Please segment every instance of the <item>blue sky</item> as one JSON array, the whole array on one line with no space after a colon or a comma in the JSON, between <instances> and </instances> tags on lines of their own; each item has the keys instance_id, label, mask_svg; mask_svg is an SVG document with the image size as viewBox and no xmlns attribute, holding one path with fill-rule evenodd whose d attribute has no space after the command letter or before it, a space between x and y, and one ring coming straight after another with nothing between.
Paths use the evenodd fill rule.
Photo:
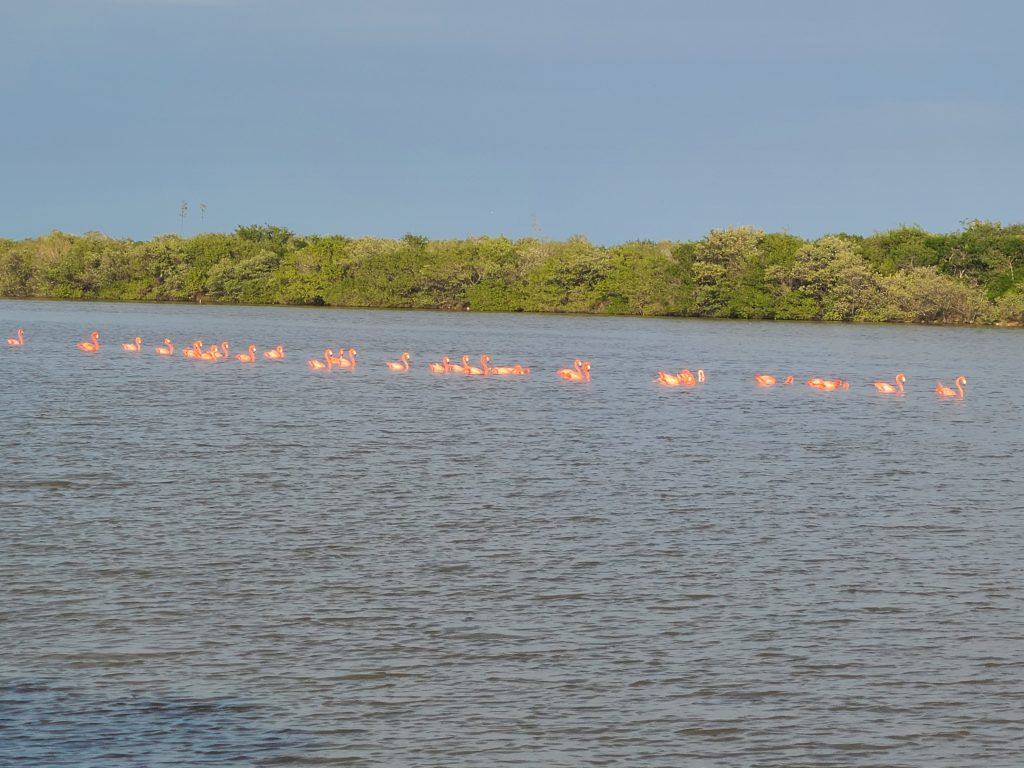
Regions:
<instances>
[{"instance_id":1,"label":"blue sky","mask_svg":"<svg viewBox=\"0 0 1024 768\"><path fill-rule=\"evenodd\" d=\"M494 235L564 238L577 232L603 244L638 239L697 239L714 227L748 225L810 237L838 231L866 234L904 224L951 232L966 218L1019 222L1024 191L1023 4L1015 2L756 0L158 0L0 0L0 237L31 237L56 229L139 238L180 230L179 203L189 201L183 232L229 231L241 224L272 223L300 232L395 237L410 232L436 238Z\"/></svg>"}]
</instances>

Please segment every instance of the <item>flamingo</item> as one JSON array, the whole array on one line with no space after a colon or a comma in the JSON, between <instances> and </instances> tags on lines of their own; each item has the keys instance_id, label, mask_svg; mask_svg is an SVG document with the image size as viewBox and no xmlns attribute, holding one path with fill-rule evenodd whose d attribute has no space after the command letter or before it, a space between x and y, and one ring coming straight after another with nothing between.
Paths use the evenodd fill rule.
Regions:
<instances>
[{"instance_id":1,"label":"flamingo","mask_svg":"<svg viewBox=\"0 0 1024 768\"><path fill-rule=\"evenodd\" d=\"M489 367L489 373L492 375L528 375L531 371L531 369L520 364L516 364L511 366L495 366Z\"/></svg>"},{"instance_id":2,"label":"flamingo","mask_svg":"<svg viewBox=\"0 0 1024 768\"><path fill-rule=\"evenodd\" d=\"M579 358L574 360L573 368L565 368L557 370L557 375L566 380L582 380L582 362Z\"/></svg>"},{"instance_id":3,"label":"flamingo","mask_svg":"<svg viewBox=\"0 0 1024 768\"><path fill-rule=\"evenodd\" d=\"M486 361L489 359L487 355L482 355L481 358L482 368L474 366L469 363L469 355L463 355L463 372L467 375L471 375L486 376L488 372Z\"/></svg>"},{"instance_id":4,"label":"flamingo","mask_svg":"<svg viewBox=\"0 0 1024 768\"><path fill-rule=\"evenodd\" d=\"M956 390L947 387L940 383L936 386L935 391L940 397L947 398L952 398L960 400L964 400L964 386L968 382L965 376L961 375L956 378L955 382Z\"/></svg>"},{"instance_id":5,"label":"flamingo","mask_svg":"<svg viewBox=\"0 0 1024 768\"><path fill-rule=\"evenodd\" d=\"M243 363L254 363L256 360L256 346L253 344L249 344L246 353L239 353L234 356L236 360Z\"/></svg>"},{"instance_id":6,"label":"flamingo","mask_svg":"<svg viewBox=\"0 0 1024 768\"><path fill-rule=\"evenodd\" d=\"M849 383L841 379L823 379L816 377L807 381L808 386L826 391L833 391L839 389L849 389Z\"/></svg>"},{"instance_id":7,"label":"flamingo","mask_svg":"<svg viewBox=\"0 0 1024 768\"><path fill-rule=\"evenodd\" d=\"M689 387L693 386L697 383L703 383L705 380L703 369L699 369L695 376L689 369L683 369L677 374L672 374L662 371L658 371L658 382L666 386L676 387L681 386Z\"/></svg>"},{"instance_id":8,"label":"flamingo","mask_svg":"<svg viewBox=\"0 0 1024 768\"><path fill-rule=\"evenodd\" d=\"M173 355L174 349L174 345L168 337L163 340L165 346L161 346L159 345L154 348L155 354L163 356L168 356Z\"/></svg>"},{"instance_id":9,"label":"flamingo","mask_svg":"<svg viewBox=\"0 0 1024 768\"><path fill-rule=\"evenodd\" d=\"M574 369L565 368L557 370L557 375L566 380L573 381L590 381L590 363L576 359L574 362Z\"/></svg>"},{"instance_id":10,"label":"flamingo","mask_svg":"<svg viewBox=\"0 0 1024 768\"><path fill-rule=\"evenodd\" d=\"M282 360L285 356L282 344L278 345L274 348L263 352L264 359L272 360Z\"/></svg>"},{"instance_id":11,"label":"flamingo","mask_svg":"<svg viewBox=\"0 0 1024 768\"><path fill-rule=\"evenodd\" d=\"M79 342L75 345L81 350L87 352L94 353L98 351L100 347L99 340L99 335L98 331L93 331L90 336L91 341L85 341Z\"/></svg>"},{"instance_id":12,"label":"flamingo","mask_svg":"<svg viewBox=\"0 0 1024 768\"><path fill-rule=\"evenodd\" d=\"M228 356L229 343L225 341L218 345L214 344L207 350L198 352L198 359L211 362L217 362Z\"/></svg>"},{"instance_id":13,"label":"flamingo","mask_svg":"<svg viewBox=\"0 0 1024 768\"><path fill-rule=\"evenodd\" d=\"M127 352L140 352L142 345L142 341L140 337L136 336L133 342L127 342L121 344L122 349Z\"/></svg>"},{"instance_id":14,"label":"flamingo","mask_svg":"<svg viewBox=\"0 0 1024 768\"><path fill-rule=\"evenodd\" d=\"M449 363L448 368L450 373L466 373L465 363L468 363L468 355L464 355L462 358L463 363L462 365L455 363Z\"/></svg>"},{"instance_id":15,"label":"flamingo","mask_svg":"<svg viewBox=\"0 0 1024 768\"><path fill-rule=\"evenodd\" d=\"M664 386L677 387L683 384L678 374L671 374L664 371L659 371L657 381Z\"/></svg>"},{"instance_id":16,"label":"flamingo","mask_svg":"<svg viewBox=\"0 0 1024 768\"><path fill-rule=\"evenodd\" d=\"M679 372L679 378L684 386L694 386L697 382L704 383L705 378L703 369L699 369L696 376L688 369L684 369Z\"/></svg>"},{"instance_id":17,"label":"flamingo","mask_svg":"<svg viewBox=\"0 0 1024 768\"><path fill-rule=\"evenodd\" d=\"M766 374L758 374L754 376L756 384L761 387L770 387L776 384L777 380L774 376Z\"/></svg>"},{"instance_id":18,"label":"flamingo","mask_svg":"<svg viewBox=\"0 0 1024 768\"><path fill-rule=\"evenodd\" d=\"M356 351L353 347L348 350L348 358L345 357L342 349L339 349L339 356L332 358L332 364L340 368L347 369L354 369L356 366Z\"/></svg>"},{"instance_id":19,"label":"flamingo","mask_svg":"<svg viewBox=\"0 0 1024 768\"><path fill-rule=\"evenodd\" d=\"M903 395L904 391L903 383L907 380L904 374L898 373L895 378L895 385L886 382L878 381L872 382L878 392L888 394L896 394Z\"/></svg>"},{"instance_id":20,"label":"flamingo","mask_svg":"<svg viewBox=\"0 0 1024 768\"><path fill-rule=\"evenodd\" d=\"M20 347L24 345L24 333L23 329L19 327L16 332L16 337L12 338L7 338L7 344L12 347Z\"/></svg>"},{"instance_id":21,"label":"flamingo","mask_svg":"<svg viewBox=\"0 0 1024 768\"><path fill-rule=\"evenodd\" d=\"M187 358L192 359L199 359L203 352L203 342L200 340L194 340L191 346L182 350L182 355Z\"/></svg>"},{"instance_id":22,"label":"flamingo","mask_svg":"<svg viewBox=\"0 0 1024 768\"><path fill-rule=\"evenodd\" d=\"M386 364L389 370L397 372L407 372L409 369L409 363L410 353L406 351L402 353L400 362L392 361L387 361Z\"/></svg>"},{"instance_id":23,"label":"flamingo","mask_svg":"<svg viewBox=\"0 0 1024 768\"><path fill-rule=\"evenodd\" d=\"M432 362L427 364L431 373L446 374L450 372L452 367L448 356L443 356L441 363Z\"/></svg>"},{"instance_id":24,"label":"flamingo","mask_svg":"<svg viewBox=\"0 0 1024 768\"><path fill-rule=\"evenodd\" d=\"M313 370L331 369L334 358L332 356L332 350L328 348L324 350L324 359L311 359L307 360L308 367Z\"/></svg>"}]
</instances>

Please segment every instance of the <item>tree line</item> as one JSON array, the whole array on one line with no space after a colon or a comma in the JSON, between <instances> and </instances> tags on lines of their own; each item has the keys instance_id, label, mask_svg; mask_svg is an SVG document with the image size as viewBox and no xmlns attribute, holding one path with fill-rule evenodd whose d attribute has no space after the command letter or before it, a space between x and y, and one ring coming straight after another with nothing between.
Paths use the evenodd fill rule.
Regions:
<instances>
[{"instance_id":1,"label":"tree line","mask_svg":"<svg viewBox=\"0 0 1024 768\"><path fill-rule=\"evenodd\" d=\"M240 226L231 234L165 235L145 241L115 239L94 231L80 236L57 231L31 240L0 239L0 297L304 305L771 319L984 324L1024 323L1024 225L970 220L954 233L934 234L910 225L868 236L836 234L813 240L746 227L712 230L700 241L636 241L604 247L578 235L561 241L533 238L480 237L437 241L410 234L398 239L302 236L272 225Z\"/></svg>"}]
</instances>

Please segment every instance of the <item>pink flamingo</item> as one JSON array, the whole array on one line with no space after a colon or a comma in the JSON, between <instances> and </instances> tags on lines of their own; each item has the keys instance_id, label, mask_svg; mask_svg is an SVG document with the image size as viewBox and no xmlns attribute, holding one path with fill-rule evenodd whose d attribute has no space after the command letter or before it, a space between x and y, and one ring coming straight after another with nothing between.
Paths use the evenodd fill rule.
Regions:
<instances>
[{"instance_id":1,"label":"pink flamingo","mask_svg":"<svg viewBox=\"0 0 1024 768\"><path fill-rule=\"evenodd\" d=\"M468 356L464 363L465 372L467 375L482 376L489 376L489 368L488 364L489 360L489 356L485 354L480 357L481 363L481 367L478 367L468 364Z\"/></svg>"},{"instance_id":2,"label":"pink flamingo","mask_svg":"<svg viewBox=\"0 0 1024 768\"><path fill-rule=\"evenodd\" d=\"M246 353L239 353L235 355L235 359L239 362L246 363L255 363L256 359L256 346L253 344L249 344Z\"/></svg>"},{"instance_id":3,"label":"pink flamingo","mask_svg":"<svg viewBox=\"0 0 1024 768\"><path fill-rule=\"evenodd\" d=\"M874 381L873 385L879 393L894 394L904 395L904 385L906 378L904 374L898 373L895 378L895 385L881 381Z\"/></svg>"},{"instance_id":4,"label":"pink flamingo","mask_svg":"<svg viewBox=\"0 0 1024 768\"><path fill-rule=\"evenodd\" d=\"M332 364L343 369L355 369L357 363L356 358L356 351L353 347L348 350L348 359L344 355L344 351L339 348L339 355L332 358Z\"/></svg>"},{"instance_id":5,"label":"pink flamingo","mask_svg":"<svg viewBox=\"0 0 1024 768\"><path fill-rule=\"evenodd\" d=\"M100 347L99 340L99 335L98 331L93 331L90 336L91 341L85 341L79 342L75 345L82 351L92 353L98 352Z\"/></svg>"},{"instance_id":6,"label":"pink flamingo","mask_svg":"<svg viewBox=\"0 0 1024 768\"><path fill-rule=\"evenodd\" d=\"M386 364L389 370L396 372L408 372L410 367L409 363L410 353L406 351L402 353L400 362L392 361L387 361Z\"/></svg>"},{"instance_id":7,"label":"pink flamingo","mask_svg":"<svg viewBox=\"0 0 1024 768\"><path fill-rule=\"evenodd\" d=\"M967 382L966 376L961 375L956 378L955 382L956 390L947 387L940 383L936 386L935 391L940 397L947 398L951 398L963 400L965 393L964 386Z\"/></svg>"},{"instance_id":8,"label":"pink flamingo","mask_svg":"<svg viewBox=\"0 0 1024 768\"><path fill-rule=\"evenodd\" d=\"M565 368L557 370L557 375L566 380L573 381L590 381L590 363L575 359L573 369Z\"/></svg>"},{"instance_id":9,"label":"pink flamingo","mask_svg":"<svg viewBox=\"0 0 1024 768\"><path fill-rule=\"evenodd\" d=\"M313 370L331 369L334 358L332 356L332 350L328 348L324 350L324 359L311 359L307 360L308 367Z\"/></svg>"},{"instance_id":10,"label":"pink flamingo","mask_svg":"<svg viewBox=\"0 0 1024 768\"><path fill-rule=\"evenodd\" d=\"M448 356L443 356L440 363L432 362L428 363L429 372L440 374L448 374L451 370L451 364Z\"/></svg>"}]
</instances>

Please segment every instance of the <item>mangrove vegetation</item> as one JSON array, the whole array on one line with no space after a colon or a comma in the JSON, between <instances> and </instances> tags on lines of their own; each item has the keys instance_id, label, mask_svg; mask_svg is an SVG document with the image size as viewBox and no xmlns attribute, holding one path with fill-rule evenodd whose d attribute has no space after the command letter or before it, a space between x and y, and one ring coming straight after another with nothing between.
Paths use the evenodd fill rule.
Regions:
<instances>
[{"instance_id":1,"label":"mangrove vegetation","mask_svg":"<svg viewBox=\"0 0 1024 768\"><path fill-rule=\"evenodd\" d=\"M454 240L433 240L410 234L400 239L301 236L273 225L240 226L231 234L165 235L146 241L118 240L93 231L79 236L56 231L33 240L0 239L0 297L267 304L492 311L552 312L764 319L987 324L1020 324L1024 319L1024 226L971 220L954 233L934 234L913 226L865 236L837 234L814 240L747 227L713 230L696 242L636 241L604 247L577 235L562 241L534 238L476 237Z\"/></svg>"}]
</instances>

